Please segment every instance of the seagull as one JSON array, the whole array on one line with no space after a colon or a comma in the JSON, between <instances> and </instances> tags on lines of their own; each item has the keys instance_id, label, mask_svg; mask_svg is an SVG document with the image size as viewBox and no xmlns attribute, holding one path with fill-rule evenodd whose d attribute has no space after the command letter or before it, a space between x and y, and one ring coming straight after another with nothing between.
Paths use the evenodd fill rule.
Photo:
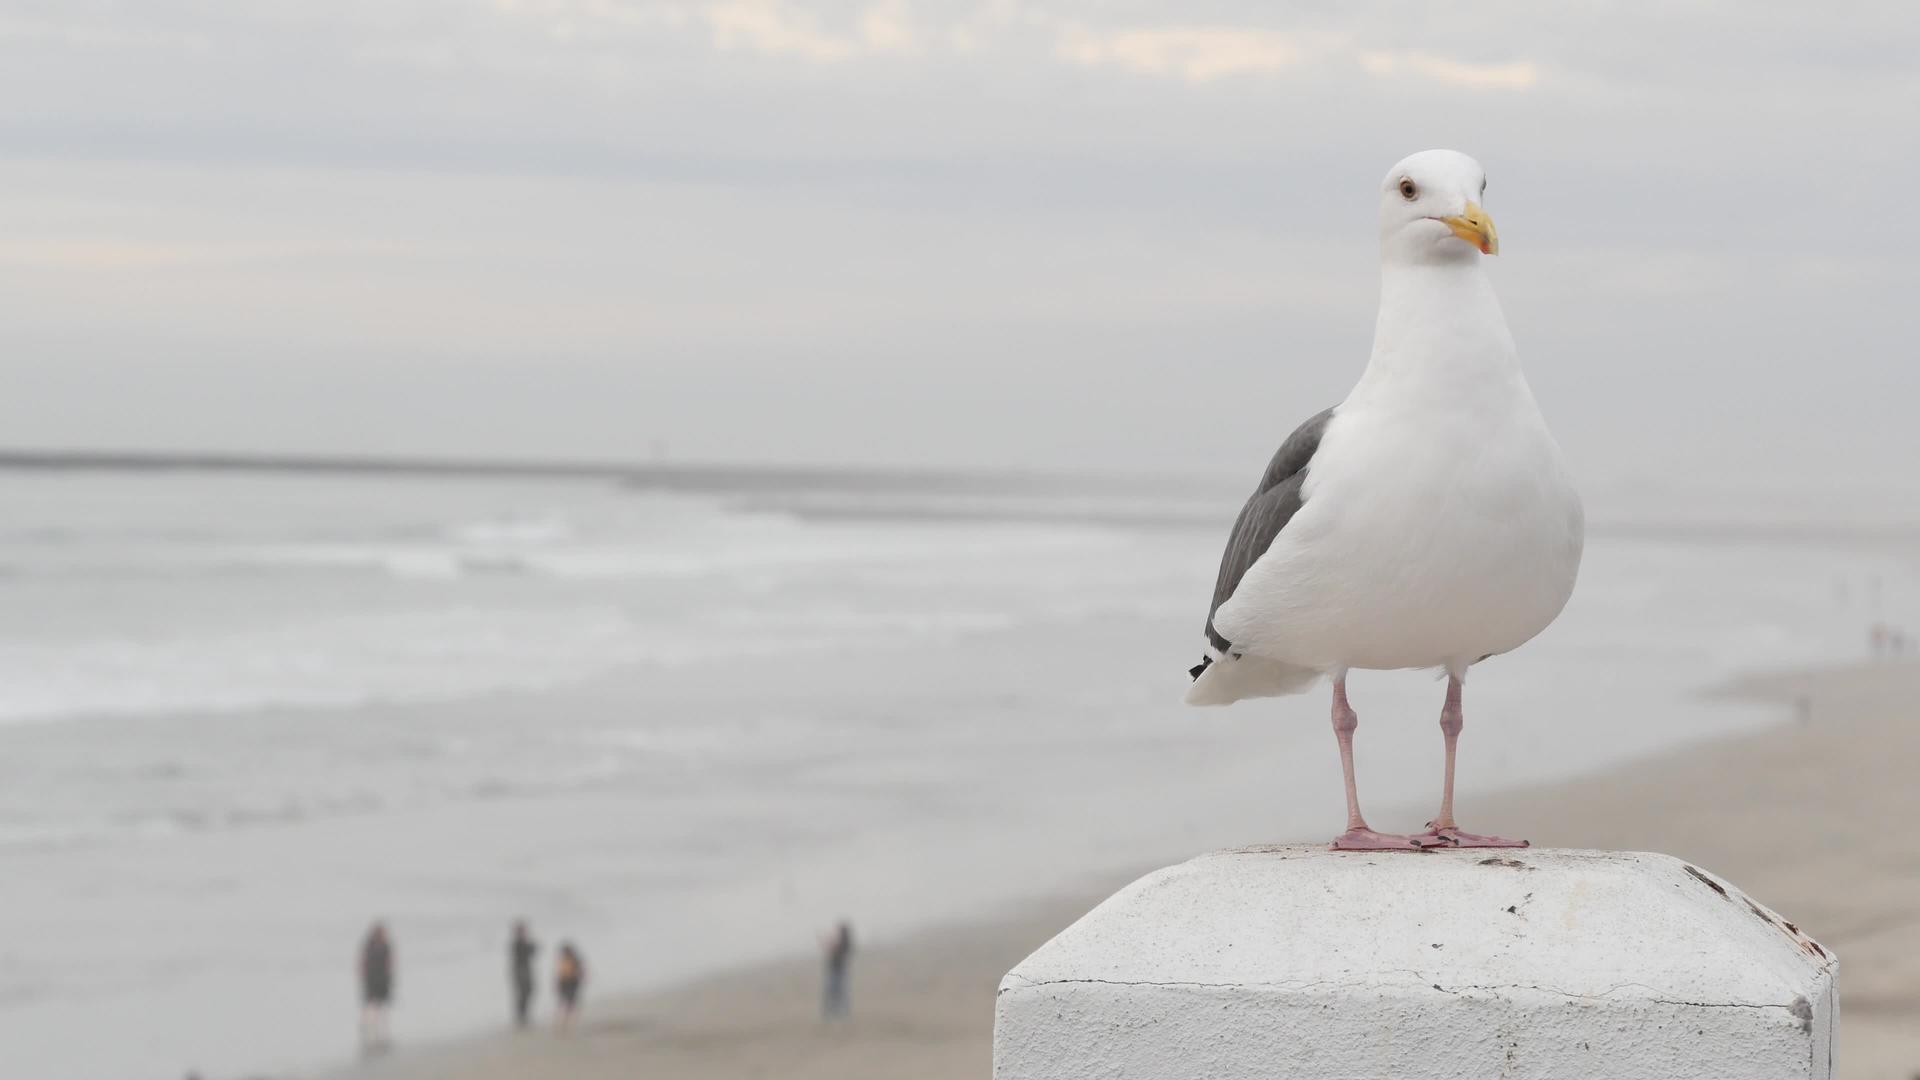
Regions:
<instances>
[{"instance_id":1,"label":"seagull","mask_svg":"<svg viewBox=\"0 0 1920 1080\"><path fill-rule=\"evenodd\" d=\"M1235 522L1221 562L1205 629L1204 653L1185 701L1197 706L1304 692L1325 675L1332 682L1332 717L1345 783L1348 826L1332 843L1339 850L1400 850L1451 847L1525 847L1527 841L1465 832L1453 818L1456 743L1463 726L1462 688L1470 666L1523 645L1554 621L1571 595L1583 551L1585 515L1568 470L1521 371L1516 348L1482 261L1499 250L1496 229L1484 206L1487 174L1479 162L1460 152L1433 149L1406 158L1389 170L1380 190L1381 293L1372 352L1362 376L1343 402L1310 418L1284 440ZM1379 833L1368 826L1358 804L1352 748L1358 718L1347 697L1347 674L1350 670L1435 669L1448 679L1440 718L1446 769L1440 811L1420 834Z\"/></svg>"}]
</instances>

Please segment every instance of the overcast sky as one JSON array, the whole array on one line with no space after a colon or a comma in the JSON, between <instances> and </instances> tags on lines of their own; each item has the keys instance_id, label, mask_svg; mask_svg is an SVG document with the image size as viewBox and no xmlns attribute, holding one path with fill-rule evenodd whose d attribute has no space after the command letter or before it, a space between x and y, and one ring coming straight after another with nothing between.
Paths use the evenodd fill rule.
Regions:
<instances>
[{"instance_id":1,"label":"overcast sky","mask_svg":"<svg viewBox=\"0 0 1920 1080\"><path fill-rule=\"evenodd\" d=\"M1920 10L1909 5L1663 4L1032 3L1021 0L310 0L0 0L0 443L19 446L625 457L868 463L1220 468L1249 480L1295 422L1341 397L1365 363L1377 290L1376 182L1406 152L1449 145L1484 161L1504 253L1490 264L1537 393L1580 472L1598 485L1693 475L1787 484L1855 460L1897 473L1919 461L1920 153Z\"/></svg>"}]
</instances>

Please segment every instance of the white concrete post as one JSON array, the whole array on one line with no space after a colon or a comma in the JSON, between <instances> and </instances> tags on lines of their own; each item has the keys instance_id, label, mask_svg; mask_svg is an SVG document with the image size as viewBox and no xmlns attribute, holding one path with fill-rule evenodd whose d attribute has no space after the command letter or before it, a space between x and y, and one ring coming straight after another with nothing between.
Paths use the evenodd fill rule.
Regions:
<instances>
[{"instance_id":1,"label":"white concrete post","mask_svg":"<svg viewBox=\"0 0 1920 1080\"><path fill-rule=\"evenodd\" d=\"M1837 960L1797 928L1707 872L1665 855L1557 850L1361 854L1289 846L1218 853L1153 873L1120 891L1013 968L999 987L994 1045L995 1080L1151 1080L1501 1078L1532 1080L1828 1080L1833 1074Z\"/></svg>"}]
</instances>

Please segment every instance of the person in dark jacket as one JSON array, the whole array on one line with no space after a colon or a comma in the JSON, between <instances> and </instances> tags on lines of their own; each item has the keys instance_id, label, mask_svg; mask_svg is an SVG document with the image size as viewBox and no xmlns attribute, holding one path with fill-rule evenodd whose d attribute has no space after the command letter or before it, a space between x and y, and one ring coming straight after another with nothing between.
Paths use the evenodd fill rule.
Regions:
<instances>
[{"instance_id":1,"label":"person in dark jacket","mask_svg":"<svg viewBox=\"0 0 1920 1080\"><path fill-rule=\"evenodd\" d=\"M854 946L850 922L842 919L822 944L825 963L822 1009L823 1019L829 1021L847 1016L850 1010L849 993L849 968Z\"/></svg>"},{"instance_id":2,"label":"person in dark jacket","mask_svg":"<svg viewBox=\"0 0 1920 1080\"><path fill-rule=\"evenodd\" d=\"M535 961L539 947L532 938L527 924L523 919L514 923L509 946L510 976L515 1026L522 1028L528 1027L532 1001L535 991Z\"/></svg>"},{"instance_id":3,"label":"person in dark jacket","mask_svg":"<svg viewBox=\"0 0 1920 1080\"><path fill-rule=\"evenodd\" d=\"M361 946L358 967L362 1001L361 1036L363 1051L371 1053L386 1049L391 1041L387 1015L394 989L394 949L383 923L376 921L369 930Z\"/></svg>"}]
</instances>

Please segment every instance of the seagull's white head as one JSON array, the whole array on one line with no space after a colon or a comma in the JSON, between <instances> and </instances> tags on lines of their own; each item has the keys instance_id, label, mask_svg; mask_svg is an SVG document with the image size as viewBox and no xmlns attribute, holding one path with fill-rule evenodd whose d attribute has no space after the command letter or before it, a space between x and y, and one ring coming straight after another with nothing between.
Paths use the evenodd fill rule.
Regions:
<instances>
[{"instance_id":1,"label":"seagull's white head","mask_svg":"<svg viewBox=\"0 0 1920 1080\"><path fill-rule=\"evenodd\" d=\"M1400 161L1388 173L1382 183L1380 220L1383 256L1389 262L1434 263L1477 259L1480 254L1498 254L1498 240L1493 221L1483 208L1486 188L1486 171L1475 159L1456 151L1440 149L1420 152Z\"/></svg>"}]
</instances>

